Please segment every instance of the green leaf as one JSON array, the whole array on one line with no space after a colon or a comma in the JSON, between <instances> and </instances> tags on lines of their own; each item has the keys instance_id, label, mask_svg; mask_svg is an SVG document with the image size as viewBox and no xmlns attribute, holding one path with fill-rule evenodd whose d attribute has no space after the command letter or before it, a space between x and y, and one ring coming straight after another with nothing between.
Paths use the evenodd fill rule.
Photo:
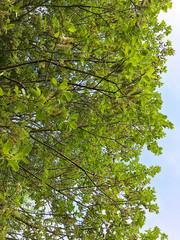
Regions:
<instances>
[{"instance_id":1,"label":"green leaf","mask_svg":"<svg viewBox=\"0 0 180 240\"><path fill-rule=\"evenodd\" d=\"M0 88L0 96L3 96L4 94L4 93L1 87Z\"/></svg>"},{"instance_id":2,"label":"green leaf","mask_svg":"<svg viewBox=\"0 0 180 240\"><path fill-rule=\"evenodd\" d=\"M30 162L24 157L20 159L27 164Z\"/></svg>"},{"instance_id":3,"label":"green leaf","mask_svg":"<svg viewBox=\"0 0 180 240\"><path fill-rule=\"evenodd\" d=\"M26 96L26 92L24 88L21 89L23 96Z\"/></svg>"},{"instance_id":4,"label":"green leaf","mask_svg":"<svg viewBox=\"0 0 180 240\"><path fill-rule=\"evenodd\" d=\"M40 101L43 105L46 101L46 98L45 97L41 95L39 101L40 99Z\"/></svg>"},{"instance_id":5,"label":"green leaf","mask_svg":"<svg viewBox=\"0 0 180 240\"><path fill-rule=\"evenodd\" d=\"M66 123L62 122L58 125L58 129L61 130L65 128L65 124Z\"/></svg>"},{"instance_id":6,"label":"green leaf","mask_svg":"<svg viewBox=\"0 0 180 240\"><path fill-rule=\"evenodd\" d=\"M67 100L68 101L70 101L72 98L72 93L68 91L66 91L63 93Z\"/></svg>"},{"instance_id":7,"label":"green leaf","mask_svg":"<svg viewBox=\"0 0 180 240\"><path fill-rule=\"evenodd\" d=\"M19 10L22 5L23 7L23 1L21 1L15 5L13 9L16 14L19 14Z\"/></svg>"},{"instance_id":8,"label":"green leaf","mask_svg":"<svg viewBox=\"0 0 180 240\"><path fill-rule=\"evenodd\" d=\"M61 83L59 87L59 89L63 90L67 89L67 82L65 81Z\"/></svg>"},{"instance_id":9,"label":"green leaf","mask_svg":"<svg viewBox=\"0 0 180 240\"><path fill-rule=\"evenodd\" d=\"M37 94L38 98L41 94L41 90L37 87L36 86Z\"/></svg>"},{"instance_id":10,"label":"green leaf","mask_svg":"<svg viewBox=\"0 0 180 240\"><path fill-rule=\"evenodd\" d=\"M62 103L66 102L67 99L66 98L64 94L62 95L61 95L60 99Z\"/></svg>"},{"instance_id":11,"label":"green leaf","mask_svg":"<svg viewBox=\"0 0 180 240\"><path fill-rule=\"evenodd\" d=\"M8 160L8 164L12 167L14 171L18 171L19 170L19 166L17 161L13 160Z\"/></svg>"},{"instance_id":12,"label":"green leaf","mask_svg":"<svg viewBox=\"0 0 180 240\"><path fill-rule=\"evenodd\" d=\"M77 124L73 121L70 122L70 127L74 129L77 129Z\"/></svg>"},{"instance_id":13,"label":"green leaf","mask_svg":"<svg viewBox=\"0 0 180 240\"><path fill-rule=\"evenodd\" d=\"M67 29L71 32L75 32L76 30L75 26L73 25L69 28Z\"/></svg>"},{"instance_id":14,"label":"green leaf","mask_svg":"<svg viewBox=\"0 0 180 240\"><path fill-rule=\"evenodd\" d=\"M132 50L131 49L129 46L126 46L125 51L126 56L129 56L130 55Z\"/></svg>"},{"instance_id":15,"label":"green leaf","mask_svg":"<svg viewBox=\"0 0 180 240\"><path fill-rule=\"evenodd\" d=\"M18 85L17 87L16 85L14 90L17 95L19 92L19 90Z\"/></svg>"},{"instance_id":16,"label":"green leaf","mask_svg":"<svg viewBox=\"0 0 180 240\"><path fill-rule=\"evenodd\" d=\"M30 88L29 90L32 96L35 97L35 98L39 96L39 94L34 88Z\"/></svg>"},{"instance_id":17,"label":"green leaf","mask_svg":"<svg viewBox=\"0 0 180 240\"><path fill-rule=\"evenodd\" d=\"M57 80L55 78L51 78L53 79L51 80L54 86L57 87Z\"/></svg>"},{"instance_id":18,"label":"green leaf","mask_svg":"<svg viewBox=\"0 0 180 240\"><path fill-rule=\"evenodd\" d=\"M53 16L52 21L55 27L59 28L59 26L60 26L58 21L56 17L54 17Z\"/></svg>"},{"instance_id":19,"label":"green leaf","mask_svg":"<svg viewBox=\"0 0 180 240\"><path fill-rule=\"evenodd\" d=\"M56 32L54 36L56 37L54 38L58 38L60 33L59 31L57 32Z\"/></svg>"},{"instance_id":20,"label":"green leaf","mask_svg":"<svg viewBox=\"0 0 180 240\"><path fill-rule=\"evenodd\" d=\"M7 29L7 30L12 29L14 29L15 25L16 24L8 24Z\"/></svg>"},{"instance_id":21,"label":"green leaf","mask_svg":"<svg viewBox=\"0 0 180 240\"><path fill-rule=\"evenodd\" d=\"M77 121L77 120L79 116L79 115L80 114L76 113L72 115L71 118L73 120Z\"/></svg>"},{"instance_id":22,"label":"green leaf","mask_svg":"<svg viewBox=\"0 0 180 240\"><path fill-rule=\"evenodd\" d=\"M167 4L167 8L172 8L172 2L168 2Z\"/></svg>"},{"instance_id":23,"label":"green leaf","mask_svg":"<svg viewBox=\"0 0 180 240\"><path fill-rule=\"evenodd\" d=\"M23 155L28 155L30 152L32 148L29 144L28 146L23 146L20 150Z\"/></svg>"},{"instance_id":24,"label":"green leaf","mask_svg":"<svg viewBox=\"0 0 180 240\"><path fill-rule=\"evenodd\" d=\"M12 146L11 142L7 141L3 146L3 152L4 154L8 154L10 150L12 147Z\"/></svg>"}]
</instances>

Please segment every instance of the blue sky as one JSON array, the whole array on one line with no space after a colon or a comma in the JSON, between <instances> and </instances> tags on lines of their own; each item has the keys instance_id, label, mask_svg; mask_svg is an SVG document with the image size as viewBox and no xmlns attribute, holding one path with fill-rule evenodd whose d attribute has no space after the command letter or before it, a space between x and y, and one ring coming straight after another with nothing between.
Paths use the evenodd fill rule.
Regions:
<instances>
[{"instance_id":1,"label":"blue sky","mask_svg":"<svg viewBox=\"0 0 180 240\"><path fill-rule=\"evenodd\" d=\"M159 142L163 149L163 155L155 157L151 152L144 151L141 157L142 161L148 165L159 165L162 167L162 171L152 180L152 184L155 188L157 193L157 202L159 206L160 213L158 215L152 214L147 215L146 229L152 227L157 226L169 236L169 240L180 240L180 0L172 0L173 4L173 8L166 13L160 14L160 20L164 19L168 25L172 25L172 32L168 39L172 41L173 47L176 52L174 56L169 57L167 64L168 72L161 77L164 84L160 91L162 94L163 104L162 113L166 114L169 120L174 123L174 130L170 131L166 131L166 137Z\"/></svg>"}]
</instances>

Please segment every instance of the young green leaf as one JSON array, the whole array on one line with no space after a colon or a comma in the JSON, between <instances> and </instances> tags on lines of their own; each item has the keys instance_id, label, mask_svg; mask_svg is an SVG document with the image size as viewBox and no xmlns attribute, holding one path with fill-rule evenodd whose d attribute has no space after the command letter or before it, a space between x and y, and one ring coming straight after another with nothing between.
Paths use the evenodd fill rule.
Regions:
<instances>
[{"instance_id":1,"label":"young green leaf","mask_svg":"<svg viewBox=\"0 0 180 240\"><path fill-rule=\"evenodd\" d=\"M3 152L4 154L8 154L10 150L12 147L12 146L11 142L7 141L3 146L2 149L3 147Z\"/></svg>"},{"instance_id":2,"label":"young green leaf","mask_svg":"<svg viewBox=\"0 0 180 240\"><path fill-rule=\"evenodd\" d=\"M79 114L78 113L74 113L71 117L72 120L77 121L77 120L79 116Z\"/></svg>"},{"instance_id":3,"label":"young green leaf","mask_svg":"<svg viewBox=\"0 0 180 240\"><path fill-rule=\"evenodd\" d=\"M51 78L53 79L51 80L54 86L57 87L57 80L55 78Z\"/></svg>"},{"instance_id":4,"label":"young green leaf","mask_svg":"<svg viewBox=\"0 0 180 240\"><path fill-rule=\"evenodd\" d=\"M71 32L75 32L76 30L75 26L72 25L70 28L67 29Z\"/></svg>"},{"instance_id":5,"label":"young green leaf","mask_svg":"<svg viewBox=\"0 0 180 240\"><path fill-rule=\"evenodd\" d=\"M61 83L59 87L59 89L63 90L67 89L67 82L65 81Z\"/></svg>"},{"instance_id":6,"label":"young green leaf","mask_svg":"<svg viewBox=\"0 0 180 240\"><path fill-rule=\"evenodd\" d=\"M59 28L59 26L60 26L58 21L56 17L54 17L53 16L52 21L55 27Z\"/></svg>"},{"instance_id":7,"label":"young green leaf","mask_svg":"<svg viewBox=\"0 0 180 240\"><path fill-rule=\"evenodd\" d=\"M12 167L13 170L17 172L19 170L19 166L17 161L13 160L8 160L8 164Z\"/></svg>"},{"instance_id":8,"label":"young green leaf","mask_svg":"<svg viewBox=\"0 0 180 240\"><path fill-rule=\"evenodd\" d=\"M72 98L72 93L68 91L66 91L63 93L67 100L68 101L70 101Z\"/></svg>"},{"instance_id":9,"label":"young green leaf","mask_svg":"<svg viewBox=\"0 0 180 240\"><path fill-rule=\"evenodd\" d=\"M4 94L4 93L1 87L0 88L0 96L3 96Z\"/></svg>"},{"instance_id":10,"label":"young green leaf","mask_svg":"<svg viewBox=\"0 0 180 240\"><path fill-rule=\"evenodd\" d=\"M77 124L73 121L70 122L70 127L74 129L77 129Z\"/></svg>"}]
</instances>

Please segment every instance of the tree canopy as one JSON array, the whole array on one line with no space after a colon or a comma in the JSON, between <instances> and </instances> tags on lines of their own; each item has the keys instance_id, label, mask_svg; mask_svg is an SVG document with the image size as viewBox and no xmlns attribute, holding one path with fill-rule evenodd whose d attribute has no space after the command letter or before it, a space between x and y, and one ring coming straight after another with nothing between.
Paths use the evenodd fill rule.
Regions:
<instances>
[{"instance_id":1,"label":"tree canopy","mask_svg":"<svg viewBox=\"0 0 180 240\"><path fill-rule=\"evenodd\" d=\"M166 71L165 63L168 56L173 54L170 41L163 40L172 30L164 21L158 22L158 16L161 10L166 11L171 7L171 0L41 0L1 0L0 7L0 135L0 239L45 239L49 240L62 239L114 239L134 240L167 239L167 236L156 227L142 233L141 229L144 224L147 211L158 213L155 190L150 184L151 179L160 171L160 167L156 166L147 167L139 162L139 157L144 146L155 154L160 155L162 150L157 141L165 136L164 129L174 127L161 112L162 101L161 96L157 89L162 85L161 74Z\"/></svg>"}]
</instances>

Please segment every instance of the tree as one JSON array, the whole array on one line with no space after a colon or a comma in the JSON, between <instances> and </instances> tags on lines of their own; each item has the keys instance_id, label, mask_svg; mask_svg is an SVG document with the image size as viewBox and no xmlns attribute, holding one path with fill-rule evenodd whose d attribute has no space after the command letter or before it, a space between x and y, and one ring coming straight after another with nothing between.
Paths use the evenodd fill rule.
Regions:
<instances>
[{"instance_id":1,"label":"tree","mask_svg":"<svg viewBox=\"0 0 180 240\"><path fill-rule=\"evenodd\" d=\"M150 239L168 239L157 227L142 234L140 229L144 224L146 211L158 213L155 190L149 186L152 177L161 170L159 166L146 167L138 161L144 145L155 154L160 154L162 149L158 145L157 140L165 136L164 129L174 127L160 111L162 103L161 97L157 90L161 85L161 73L166 71L165 63L167 56L173 54L170 41L163 42L163 37L169 34L172 29L163 22L159 23L157 19L159 12L171 7L171 2L167 0L140 1L134 0L91 1L69 0L22 0L3 0L0 4L1 17L0 28L1 47L0 52L0 114L0 155L1 159L0 172L0 211L1 239Z\"/></svg>"}]
</instances>

